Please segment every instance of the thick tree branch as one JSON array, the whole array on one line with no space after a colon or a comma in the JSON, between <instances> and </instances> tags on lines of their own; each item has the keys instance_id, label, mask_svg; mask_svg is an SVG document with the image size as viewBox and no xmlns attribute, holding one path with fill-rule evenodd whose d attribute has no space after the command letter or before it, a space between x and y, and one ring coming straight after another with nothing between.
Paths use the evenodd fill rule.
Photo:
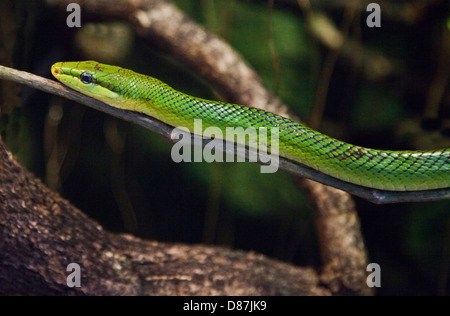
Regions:
<instances>
[{"instance_id":1,"label":"thick tree branch","mask_svg":"<svg viewBox=\"0 0 450 316\"><path fill-rule=\"evenodd\" d=\"M329 291L319 285L319 278L313 269L295 267L252 253L202 246L189 246L146 241L127 235L110 233L58 195L52 192L20 166L0 140L0 295L22 294L31 295L178 295L329 295ZM66 266L71 263L78 263L82 270L82 288L69 288L66 283Z\"/></svg>"}]
</instances>

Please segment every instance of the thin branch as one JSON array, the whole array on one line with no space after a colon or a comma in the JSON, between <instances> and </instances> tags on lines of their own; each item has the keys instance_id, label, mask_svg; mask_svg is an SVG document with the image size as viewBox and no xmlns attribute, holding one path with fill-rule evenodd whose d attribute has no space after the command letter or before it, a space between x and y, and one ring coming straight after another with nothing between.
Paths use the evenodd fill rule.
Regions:
<instances>
[{"instance_id":1,"label":"thin branch","mask_svg":"<svg viewBox=\"0 0 450 316\"><path fill-rule=\"evenodd\" d=\"M430 85L425 104L424 112L423 117L426 119L439 120L439 114L440 106L442 102L445 95L446 89L450 80L450 30L445 26L443 26L441 31L442 43L442 47L440 53L438 64L434 78Z\"/></svg>"},{"instance_id":2,"label":"thin branch","mask_svg":"<svg viewBox=\"0 0 450 316\"><path fill-rule=\"evenodd\" d=\"M210 143L211 139L206 139L200 136L191 134L187 135L180 131L152 117L139 113L118 109L68 88L61 84L29 73L5 67L0 65L0 79L5 79L10 80L50 93L69 99L129 122L143 127L164 137L170 141L175 142L182 138L185 142L188 137L191 144L199 144L203 147ZM450 189L444 189L428 191L417 191L401 192L389 191L367 188L352 184L327 175L304 165L283 157L279 157L279 168L299 177L310 179L317 182L340 189L378 204L403 202L422 201L430 201L450 198ZM235 144L228 144L225 140L221 147L224 153L227 149L232 149L231 154L235 154L237 157L249 159L250 153L248 148ZM257 163L262 164L270 159L265 156L259 156ZM215 149L220 151L220 147Z\"/></svg>"},{"instance_id":3,"label":"thin branch","mask_svg":"<svg viewBox=\"0 0 450 316\"><path fill-rule=\"evenodd\" d=\"M373 80L382 80L391 77L396 77L401 73L403 66L401 62L392 58L386 56L381 52L366 48L362 43L346 37L336 26L332 20L327 16L319 12L311 14L308 23L311 34L314 38L331 51L339 51L341 57L349 62L356 69L360 70L363 75L368 79Z\"/></svg>"},{"instance_id":4,"label":"thin branch","mask_svg":"<svg viewBox=\"0 0 450 316\"><path fill-rule=\"evenodd\" d=\"M437 6L448 0L421 0L409 1L387 0L380 0L376 1L370 0L358 0L359 4L359 9L361 13L365 13L368 5L374 2L380 4L383 12L383 18L387 20L404 23L410 25L417 23L426 13L429 9ZM349 0L314 0L311 4L313 10L318 11L327 11L346 10L353 5ZM277 0L277 5L287 5L296 8L296 0ZM300 0L303 2L306 0Z\"/></svg>"},{"instance_id":5,"label":"thin branch","mask_svg":"<svg viewBox=\"0 0 450 316\"><path fill-rule=\"evenodd\" d=\"M309 123L314 130L318 128L322 119L325 110L331 79L342 48L341 46L336 49L328 52L322 67L322 70L320 75L312 114ZM340 31L346 39L348 37L350 28L356 14L358 5L358 0L352 0L353 5L346 10L344 16L344 21ZM309 24L314 15L311 13L310 8L299 0L299 4L304 7L307 13L305 14L309 22Z\"/></svg>"}]
</instances>

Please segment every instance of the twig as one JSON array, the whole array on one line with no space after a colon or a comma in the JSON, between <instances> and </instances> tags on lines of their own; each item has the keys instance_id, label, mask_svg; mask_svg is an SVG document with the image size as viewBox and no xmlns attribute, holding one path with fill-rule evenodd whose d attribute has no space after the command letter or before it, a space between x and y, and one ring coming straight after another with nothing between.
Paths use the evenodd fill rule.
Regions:
<instances>
[{"instance_id":1,"label":"twig","mask_svg":"<svg viewBox=\"0 0 450 316\"><path fill-rule=\"evenodd\" d=\"M380 0L376 1L370 0L358 0L359 4L359 9L361 13L366 12L366 7L371 3L375 2L381 5L383 13L383 17L386 19L411 25L418 22L427 10L428 9L438 5L446 1L447 0L423 0L409 1L387 0ZM345 0L314 0L311 4L313 10L318 11L328 11L345 10L352 6L351 1ZM277 4L289 5L296 8L296 0L277 0Z\"/></svg>"},{"instance_id":2,"label":"twig","mask_svg":"<svg viewBox=\"0 0 450 316\"><path fill-rule=\"evenodd\" d=\"M5 67L0 65L0 79L5 79L10 80L50 93L69 99L103 112L140 126L161 135L170 141L175 142L182 138L185 140L190 137L190 144L199 144L203 147L210 143L211 139L206 139L200 136L192 134L186 135L182 132L152 117L139 113L114 108L104 103L68 88L54 81L50 80L25 72ZM355 185L329 176L306 166L283 157L279 157L279 168L299 177L310 179L323 184L328 185L361 197L378 204L403 202L422 201L430 201L444 199L450 197L450 189L443 189L431 191L415 191L401 192L389 191L367 188ZM248 158L250 155L249 149L236 144L227 144L225 140L222 147L224 153L228 149L232 148L232 153L241 158ZM264 161L268 161L267 157L263 156L258 157L257 163L265 165Z\"/></svg>"},{"instance_id":3,"label":"twig","mask_svg":"<svg viewBox=\"0 0 450 316\"><path fill-rule=\"evenodd\" d=\"M322 119L325 110L329 87L336 63L341 52L342 46L334 50L330 50L327 55L323 64L321 73L319 77L318 87L315 98L315 102L309 123L312 128L317 129ZM358 5L357 0L351 1L352 5L345 12L343 25L341 28L341 32L345 38L348 38L348 34L352 23L356 14ZM309 11L306 15L309 22L314 15Z\"/></svg>"}]
</instances>

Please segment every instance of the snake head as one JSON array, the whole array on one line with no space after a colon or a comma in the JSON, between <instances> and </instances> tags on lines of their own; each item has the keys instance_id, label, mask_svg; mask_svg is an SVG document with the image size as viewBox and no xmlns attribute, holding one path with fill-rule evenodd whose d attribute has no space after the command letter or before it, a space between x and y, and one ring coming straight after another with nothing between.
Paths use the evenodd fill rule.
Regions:
<instances>
[{"instance_id":1,"label":"snake head","mask_svg":"<svg viewBox=\"0 0 450 316\"><path fill-rule=\"evenodd\" d=\"M65 85L77 91L101 101L109 105L117 108L145 113L151 115L155 113L156 102L152 101L159 96L159 89L172 90L174 89L154 78L139 74L127 69L115 66L104 64L94 61L80 61L78 62L59 62L54 64L51 68L51 72L56 79Z\"/></svg>"},{"instance_id":2,"label":"snake head","mask_svg":"<svg viewBox=\"0 0 450 316\"><path fill-rule=\"evenodd\" d=\"M84 61L82 62L59 62L54 64L51 68L51 72L56 79L67 86L82 93L92 97L106 102L120 97L119 89L121 81L118 77L119 72L117 71L122 68L114 66L107 66L95 61Z\"/></svg>"}]
</instances>

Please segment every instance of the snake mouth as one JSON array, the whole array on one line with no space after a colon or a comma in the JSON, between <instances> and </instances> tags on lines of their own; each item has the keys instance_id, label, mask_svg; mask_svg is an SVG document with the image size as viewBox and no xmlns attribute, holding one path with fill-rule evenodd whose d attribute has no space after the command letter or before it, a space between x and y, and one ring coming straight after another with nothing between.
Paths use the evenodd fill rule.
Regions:
<instances>
[{"instance_id":1,"label":"snake mouth","mask_svg":"<svg viewBox=\"0 0 450 316\"><path fill-rule=\"evenodd\" d=\"M60 74L61 76L61 63L56 63L52 65L51 70L52 75L57 78Z\"/></svg>"}]
</instances>

